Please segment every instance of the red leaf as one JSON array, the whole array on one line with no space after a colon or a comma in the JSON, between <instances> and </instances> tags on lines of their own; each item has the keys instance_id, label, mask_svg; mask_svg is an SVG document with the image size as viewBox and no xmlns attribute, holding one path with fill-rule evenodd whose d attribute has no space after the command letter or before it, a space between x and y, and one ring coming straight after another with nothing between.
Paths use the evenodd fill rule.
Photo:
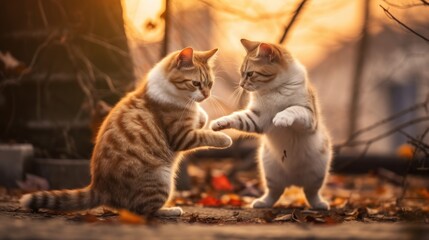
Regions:
<instances>
[{"instance_id":1,"label":"red leaf","mask_svg":"<svg viewBox=\"0 0 429 240\"><path fill-rule=\"evenodd\" d=\"M244 203L239 195L233 194L225 194L227 195L223 195L221 199L222 204L225 205L240 207L244 205Z\"/></svg>"},{"instance_id":2,"label":"red leaf","mask_svg":"<svg viewBox=\"0 0 429 240\"><path fill-rule=\"evenodd\" d=\"M220 200L211 196L207 196L203 198L197 203L201 204L206 207L218 207L222 205L220 204L222 204Z\"/></svg>"},{"instance_id":3,"label":"red leaf","mask_svg":"<svg viewBox=\"0 0 429 240\"><path fill-rule=\"evenodd\" d=\"M229 180L228 179L225 175L218 175L220 176L216 176L212 177L211 182L212 185L215 190L220 191L233 191L233 187Z\"/></svg>"}]
</instances>

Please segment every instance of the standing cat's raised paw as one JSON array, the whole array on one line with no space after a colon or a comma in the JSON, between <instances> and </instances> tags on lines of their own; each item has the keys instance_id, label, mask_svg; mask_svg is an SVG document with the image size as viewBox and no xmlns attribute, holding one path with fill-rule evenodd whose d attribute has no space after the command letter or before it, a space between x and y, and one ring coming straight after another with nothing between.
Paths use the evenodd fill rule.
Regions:
<instances>
[{"instance_id":1,"label":"standing cat's raised paw","mask_svg":"<svg viewBox=\"0 0 429 240\"><path fill-rule=\"evenodd\" d=\"M273 119L273 124L277 127L287 127L291 126L294 122L295 119L294 116L292 116L283 112L279 112L281 113L277 113Z\"/></svg>"},{"instance_id":2,"label":"standing cat's raised paw","mask_svg":"<svg viewBox=\"0 0 429 240\"><path fill-rule=\"evenodd\" d=\"M210 127L211 129L215 131L219 131L224 129L231 128L232 124L232 122L229 118L223 117L221 118L220 118L211 122Z\"/></svg>"}]
</instances>

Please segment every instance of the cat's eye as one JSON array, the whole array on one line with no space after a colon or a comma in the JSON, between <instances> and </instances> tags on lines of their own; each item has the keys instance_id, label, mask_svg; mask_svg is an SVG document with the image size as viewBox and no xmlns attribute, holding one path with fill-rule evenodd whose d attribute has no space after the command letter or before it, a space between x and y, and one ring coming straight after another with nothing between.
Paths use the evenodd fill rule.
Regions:
<instances>
[{"instance_id":1,"label":"cat's eye","mask_svg":"<svg viewBox=\"0 0 429 240\"><path fill-rule=\"evenodd\" d=\"M197 81L192 81L193 86L198 87L202 84L201 83Z\"/></svg>"},{"instance_id":2,"label":"cat's eye","mask_svg":"<svg viewBox=\"0 0 429 240\"><path fill-rule=\"evenodd\" d=\"M251 72L247 72L246 75L246 77L252 77L254 73L252 70Z\"/></svg>"}]
</instances>

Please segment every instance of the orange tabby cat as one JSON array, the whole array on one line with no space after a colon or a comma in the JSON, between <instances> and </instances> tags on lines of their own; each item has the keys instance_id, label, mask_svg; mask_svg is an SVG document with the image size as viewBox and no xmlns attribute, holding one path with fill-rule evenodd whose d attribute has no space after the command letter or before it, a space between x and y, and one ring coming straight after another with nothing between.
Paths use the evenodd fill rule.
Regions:
<instances>
[{"instance_id":1,"label":"orange tabby cat","mask_svg":"<svg viewBox=\"0 0 429 240\"><path fill-rule=\"evenodd\" d=\"M155 214L160 215L177 216L182 214L181 208L177 207L167 208L163 207L172 191L174 174L178 163L178 152L202 147L223 148L230 146L232 142L226 134L200 129L206 125L207 116L197 103L209 97L214 78L211 67L212 57L218 49L202 52L194 52L192 48L185 48L166 57L150 71L144 84L123 98L111 111L103 123L98 134L91 161L91 170L92 180L89 186L82 189L53 191L45 191L24 195L20 201L22 206L33 209L41 208L68 211L89 209L101 205L127 209L136 213L147 215Z\"/></svg>"}]
</instances>

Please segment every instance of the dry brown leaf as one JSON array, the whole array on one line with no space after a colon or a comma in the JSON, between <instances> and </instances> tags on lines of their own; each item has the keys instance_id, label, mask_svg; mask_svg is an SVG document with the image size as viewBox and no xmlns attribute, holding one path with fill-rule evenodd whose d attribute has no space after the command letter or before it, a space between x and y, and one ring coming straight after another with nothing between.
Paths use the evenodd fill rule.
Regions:
<instances>
[{"instance_id":1,"label":"dry brown leaf","mask_svg":"<svg viewBox=\"0 0 429 240\"><path fill-rule=\"evenodd\" d=\"M418 193L419 195L427 199L429 199L429 193L428 189L424 188L420 189L419 188Z\"/></svg>"},{"instance_id":2,"label":"dry brown leaf","mask_svg":"<svg viewBox=\"0 0 429 240\"><path fill-rule=\"evenodd\" d=\"M276 222L291 221L292 219L292 214L288 214L284 215L274 218L273 221Z\"/></svg>"}]
</instances>

